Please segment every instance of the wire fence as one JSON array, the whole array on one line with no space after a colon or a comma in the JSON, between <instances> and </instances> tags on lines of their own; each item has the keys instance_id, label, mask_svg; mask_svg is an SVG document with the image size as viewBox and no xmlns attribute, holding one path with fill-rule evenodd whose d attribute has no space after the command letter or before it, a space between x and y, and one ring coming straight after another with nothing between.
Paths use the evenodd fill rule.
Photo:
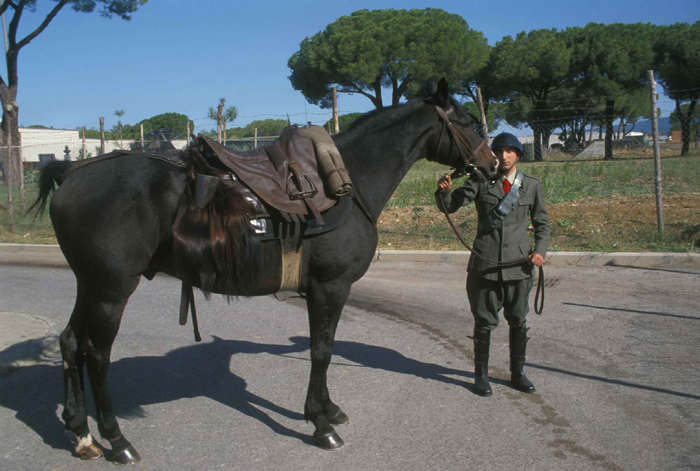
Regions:
<instances>
[{"instance_id":1,"label":"wire fence","mask_svg":"<svg viewBox=\"0 0 700 471\"><path fill-rule=\"evenodd\" d=\"M625 171L618 166L564 167L560 169L546 166L548 161L570 163L621 159L622 166L627 158L653 159L652 121L642 115L624 117L601 114L601 107L585 107L577 100L549 102L557 108L549 119L529 119L521 113L501 109L488 135L490 139L502 132L512 133L521 141L524 151L523 162L544 161L545 166L528 168L527 172L541 178L548 202L560 203L590 197L636 197L653 193L653 169L644 169L640 179L640 167L627 165ZM35 181L41 168L49 162L59 160L81 160L117 150L131 150L165 154L184 149L188 142L182 138L170 139L170 136L185 137L187 130L154 130L145 136L143 146L140 139L108 139L84 138L80 130L20 128L21 146L12 146L16 171L22 163L25 184ZM453 236L442 222L434 204L435 174L412 175L401 185L390 201L380 225L380 242L385 247L406 247L455 248ZM696 110L689 103L679 104L666 102L659 106L662 116L658 121L661 156L700 155L700 106ZM700 192L697 166L673 168L663 179L675 191ZM238 117L243 121L283 119L292 123L326 125L333 116L329 113L265 114ZM230 138L234 133L229 129L226 146L243 151L270 144L277 136ZM473 231L476 219L473 209L464 209L454 217L465 232ZM577 226L569 215L554 224L555 232L564 233ZM675 228L697 227L698 218L696 210ZM0 147L0 173L4 179L7 166L6 147ZM194 120L196 129L205 129L214 122L207 117ZM595 232L599 246L604 248L605 240L614 238L612 234ZM476 130L481 131L479 123L472 123ZM594 101L601 102L608 97L597 97ZM631 180L638 184L619 184ZM11 173L19 176L19 170Z\"/></svg>"}]
</instances>

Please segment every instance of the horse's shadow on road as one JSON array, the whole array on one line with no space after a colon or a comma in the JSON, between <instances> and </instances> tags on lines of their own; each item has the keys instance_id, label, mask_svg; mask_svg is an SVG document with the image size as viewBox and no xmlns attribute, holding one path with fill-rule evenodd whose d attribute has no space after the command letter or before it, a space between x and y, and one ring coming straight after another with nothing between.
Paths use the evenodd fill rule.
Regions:
<instances>
[{"instance_id":1,"label":"horse's shadow on road","mask_svg":"<svg viewBox=\"0 0 700 471\"><path fill-rule=\"evenodd\" d=\"M188 398L207 397L259 421L279 435L296 438L307 444L314 444L311 434L303 434L278 422L265 411L273 412L292 420L304 420L303 414L284 408L248 390L246 380L232 372L230 366L231 356L238 354L257 354L264 353L308 361L308 357L297 356L309 349L308 337L292 337L287 345L257 343L239 340L224 340L213 336L213 341L175 349L163 356L144 356L124 358L111 363L108 377L115 413L122 418L145 417L143 406L167 403ZM45 443L56 449L71 450L70 443L63 431L63 425L57 415L57 409L63 410L63 380L60 366L37 365L18 369L2 378L3 386L0 390L0 407L16 411L16 417L37 433ZM334 347L334 359L343 358L361 366L464 386L466 382L455 379L447 375L466 376L465 372L409 358L392 349L354 342L336 341ZM89 411L93 411L92 398L86 385L86 403Z\"/></svg>"}]
</instances>

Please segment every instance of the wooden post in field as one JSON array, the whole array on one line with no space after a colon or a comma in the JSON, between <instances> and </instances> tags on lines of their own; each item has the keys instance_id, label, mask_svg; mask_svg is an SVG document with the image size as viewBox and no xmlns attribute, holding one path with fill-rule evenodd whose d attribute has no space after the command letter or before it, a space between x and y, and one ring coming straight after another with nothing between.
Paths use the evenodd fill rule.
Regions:
<instances>
[{"instance_id":1,"label":"wooden post in field","mask_svg":"<svg viewBox=\"0 0 700 471\"><path fill-rule=\"evenodd\" d=\"M655 165L655 188L657 212L657 223L659 235L663 234L664 230L662 196L662 180L660 154L659 140L658 121L657 94L657 89L653 69L647 71L650 88L652 119L652 126L653 142Z\"/></svg>"},{"instance_id":2,"label":"wooden post in field","mask_svg":"<svg viewBox=\"0 0 700 471\"><path fill-rule=\"evenodd\" d=\"M6 117L7 121L7 127L8 131L7 136L7 151L5 165L5 180L8 191L8 208L10 220L10 232L14 233L15 229L14 210L12 196L12 181L13 177L11 174L11 167L12 159L11 154L12 142L12 138L10 130L12 130L10 113L12 110L10 106L8 106L8 112Z\"/></svg>"},{"instance_id":3,"label":"wooden post in field","mask_svg":"<svg viewBox=\"0 0 700 471\"><path fill-rule=\"evenodd\" d=\"M21 146L17 146L17 151L16 156L17 166L19 178L19 185L20 209L23 213L25 208L24 187L24 175L22 157L22 151Z\"/></svg>"},{"instance_id":4,"label":"wooden post in field","mask_svg":"<svg viewBox=\"0 0 700 471\"><path fill-rule=\"evenodd\" d=\"M104 117L100 117L99 119L100 125L100 132L101 150L100 154L104 154L105 152L105 145L104 124Z\"/></svg>"},{"instance_id":5,"label":"wooden post in field","mask_svg":"<svg viewBox=\"0 0 700 471\"><path fill-rule=\"evenodd\" d=\"M144 133L143 124L140 124L140 136L141 150L143 151L145 148Z\"/></svg>"},{"instance_id":6,"label":"wooden post in field","mask_svg":"<svg viewBox=\"0 0 700 471\"><path fill-rule=\"evenodd\" d=\"M257 148L257 126L254 130L254 148Z\"/></svg>"},{"instance_id":7,"label":"wooden post in field","mask_svg":"<svg viewBox=\"0 0 700 471\"><path fill-rule=\"evenodd\" d=\"M332 89L333 112L334 132L337 133L339 132L339 120L338 116L337 97L337 88L334 86Z\"/></svg>"},{"instance_id":8,"label":"wooden post in field","mask_svg":"<svg viewBox=\"0 0 700 471\"><path fill-rule=\"evenodd\" d=\"M222 118L224 105L220 102L217 108L217 142L221 144L222 138L221 130L222 124Z\"/></svg>"},{"instance_id":9,"label":"wooden post in field","mask_svg":"<svg viewBox=\"0 0 700 471\"><path fill-rule=\"evenodd\" d=\"M482 136L484 139L488 139L488 133L489 133L486 114L485 111L481 89L481 87L477 85L476 89L477 101L477 105L479 110L481 122L482 132Z\"/></svg>"},{"instance_id":10,"label":"wooden post in field","mask_svg":"<svg viewBox=\"0 0 700 471\"><path fill-rule=\"evenodd\" d=\"M83 127L82 130L82 159L87 159L86 146L86 138L85 133L86 135L85 127Z\"/></svg>"}]
</instances>

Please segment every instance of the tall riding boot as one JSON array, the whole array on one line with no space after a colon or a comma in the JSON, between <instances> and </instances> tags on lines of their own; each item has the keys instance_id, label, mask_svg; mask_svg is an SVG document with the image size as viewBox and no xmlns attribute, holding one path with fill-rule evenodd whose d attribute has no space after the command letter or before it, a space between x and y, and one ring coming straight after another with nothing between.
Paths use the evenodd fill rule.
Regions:
<instances>
[{"instance_id":1,"label":"tall riding boot","mask_svg":"<svg viewBox=\"0 0 700 471\"><path fill-rule=\"evenodd\" d=\"M529 329L523 325L519 326L510 326L509 336L510 350L511 383L514 388L525 393L535 393L535 386L527 378L523 371L523 367L525 362L526 350L526 345L528 340L527 333Z\"/></svg>"},{"instance_id":2,"label":"tall riding boot","mask_svg":"<svg viewBox=\"0 0 700 471\"><path fill-rule=\"evenodd\" d=\"M491 331L483 329L479 329L475 328L473 338L474 342L475 364L475 393L481 396L487 397L492 395L492 390L489 382L488 373L489 350L490 344L490 337Z\"/></svg>"}]
</instances>

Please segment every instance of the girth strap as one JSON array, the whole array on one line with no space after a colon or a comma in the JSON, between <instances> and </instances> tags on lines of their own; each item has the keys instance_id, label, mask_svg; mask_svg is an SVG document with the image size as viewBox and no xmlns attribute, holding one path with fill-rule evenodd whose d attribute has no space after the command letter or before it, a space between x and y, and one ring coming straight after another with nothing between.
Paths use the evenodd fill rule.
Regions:
<instances>
[{"instance_id":1,"label":"girth strap","mask_svg":"<svg viewBox=\"0 0 700 471\"><path fill-rule=\"evenodd\" d=\"M199 331L197 319L192 285L183 282L181 292L180 317L180 325L184 325L187 323L188 311L191 310L193 323L194 337L196 342L200 342L202 339Z\"/></svg>"}]
</instances>

